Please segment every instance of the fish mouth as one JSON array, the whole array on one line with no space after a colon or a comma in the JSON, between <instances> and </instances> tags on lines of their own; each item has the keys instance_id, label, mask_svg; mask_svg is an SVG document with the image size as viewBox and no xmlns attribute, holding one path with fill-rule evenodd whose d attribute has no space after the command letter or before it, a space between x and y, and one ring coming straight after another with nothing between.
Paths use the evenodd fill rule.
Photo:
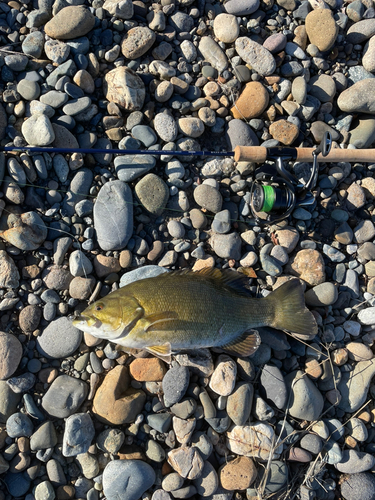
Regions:
<instances>
[{"instance_id":1,"label":"fish mouth","mask_svg":"<svg viewBox=\"0 0 375 500\"><path fill-rule=\"evenodd\" d=\"M99 328L102 326L102 322L99 319L82 315L78 315L80 316L75 317L73 321L74 324L86 325L90 327L91 328Z\"/></svg>"}]
</instances>

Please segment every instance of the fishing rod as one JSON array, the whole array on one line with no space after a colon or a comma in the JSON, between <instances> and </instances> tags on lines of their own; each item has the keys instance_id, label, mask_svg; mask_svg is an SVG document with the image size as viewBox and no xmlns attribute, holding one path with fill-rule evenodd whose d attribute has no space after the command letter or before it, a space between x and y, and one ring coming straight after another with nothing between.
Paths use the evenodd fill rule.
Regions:
<instances>
[{"instance_id":1,"label":"fishing rod","mask_svg":"<svg viewBox=\"0 0 375 500\"><path fill-rule=\"evenodd\" d=\"M73 153L92 154L150 155L160 155L198 157L233 157L236 162L262 163L262 166L256 168L254 174L255 178L250 189L250 208L253 217L261 224L270 224L278 222L289 217L297 207L312 209L316 202L315 197L312 191L316 185L319 169L318 162L352 162L356 161L375 162L375 150L371 149L365 150L332 148L332 136L326 131L319 145L315 148L277 147L251 146L236 146L233 152L198 151L140 150L73 148L39 147L27 146L23 147L9 146L0 147L0 151L7 152L46 153L56 153L69 154ZM312 162L310 178L305 184L300 182L293 173L289 171L284 162Z\"/></svg>"},{"instance_id":2,"label":"fishing rod","mask_svg":"<svg viewBox=\"0 0 375 500\"><path fill-rule=\"evenodd\" d=\"M291 161L306 162L312 162L313 158L313 153L317 148L290 147L240 146L236 146L234 151L219 152L213 151L194 151L150 150L125 149L65 148L26 146L22 147L16 146L0 146L0 151L6 152L47 153L55 153L70 154L74 153L91 154L119 154L124 155L195 156L234 157L235 162L246 162L261 163L276 157L290 158ZM375 162L375 149L346 149L336 148L331 150L327 156L318 158L318 162Z\"/></svg>"}]
</instances>

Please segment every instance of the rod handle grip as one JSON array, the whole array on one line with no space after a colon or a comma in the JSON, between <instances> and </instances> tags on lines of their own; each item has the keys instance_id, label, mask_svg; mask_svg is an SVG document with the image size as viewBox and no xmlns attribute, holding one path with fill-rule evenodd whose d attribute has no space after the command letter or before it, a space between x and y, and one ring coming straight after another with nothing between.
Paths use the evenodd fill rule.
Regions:
<instances>
[{"instance_id":1,"label":"rod handle grip","mask_svg":"<svg viewBox=\"0 0 375 500\"><path fill-rule=\"evenodd\" d=\"M317 160L320 162L360 162L375 163L375 149L349 149L333 148L326 157L319 155ZM237 162L251 162L260 163L266 161L267 157L267 148L262 146L236 146L234 150L234 160ZM297 157L295 161L306 162L312 162L314 148L296 148Z\"/></svg>"}]
</instances>

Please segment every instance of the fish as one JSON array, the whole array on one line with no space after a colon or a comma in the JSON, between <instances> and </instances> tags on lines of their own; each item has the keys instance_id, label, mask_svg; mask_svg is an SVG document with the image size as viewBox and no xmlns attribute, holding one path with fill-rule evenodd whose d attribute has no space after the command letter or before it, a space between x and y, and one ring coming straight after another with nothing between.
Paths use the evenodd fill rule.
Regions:
<instances>
[{"instance_id":1,"label":"fish","mask_svg":"<svg viewBox=\"0 0 375 500\"><path fill-rule=\"evenodd\" d=\"M73 326L96 337L108 340L129 349L144 349L155 356L168 358L177 351L205 348L218 348L232 355L242 357L255 353L261 342L259 333L256 328L267 326L313 337L317 332L317 325L313 314L306 308L302 285L298 279L289 280L263 299L253 298L248 287L248 278L234 270L204 269L197 272L187 270L171 272L133 282L111 293L92 304L73 320Z\"/></svg>"}]
</instances>

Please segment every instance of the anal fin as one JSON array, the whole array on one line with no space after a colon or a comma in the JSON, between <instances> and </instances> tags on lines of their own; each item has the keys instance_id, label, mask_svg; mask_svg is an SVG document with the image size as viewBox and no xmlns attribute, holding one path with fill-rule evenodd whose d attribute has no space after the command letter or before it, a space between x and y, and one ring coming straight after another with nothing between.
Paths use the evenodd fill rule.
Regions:
<instances>
[{"instance_id":1,"label":"anal fin","mask_svg":"<svg viewBox=\"0 0 375 500\"><path fill-rule=\"evenodd\" d=\"M172 352L171 349L171 345L169 342L161 345L147 346L145 349L152 354L158 357L167 362L171 362L171 356Z\"/></svg>"},{"instance_id":2,"label":"anal fin","mask_svg":"<svg viewBox=\"0 0 375 500\"><path fill-rule=\"evenodd\" d=\"M235 356L242 357L246 357L251 355L255 353L261 343L261 339L259 334L257 330L248 329L238 337L231 342L224 345L217 346L226 351L230 354Z\"/></svg>"}]
</instances>

